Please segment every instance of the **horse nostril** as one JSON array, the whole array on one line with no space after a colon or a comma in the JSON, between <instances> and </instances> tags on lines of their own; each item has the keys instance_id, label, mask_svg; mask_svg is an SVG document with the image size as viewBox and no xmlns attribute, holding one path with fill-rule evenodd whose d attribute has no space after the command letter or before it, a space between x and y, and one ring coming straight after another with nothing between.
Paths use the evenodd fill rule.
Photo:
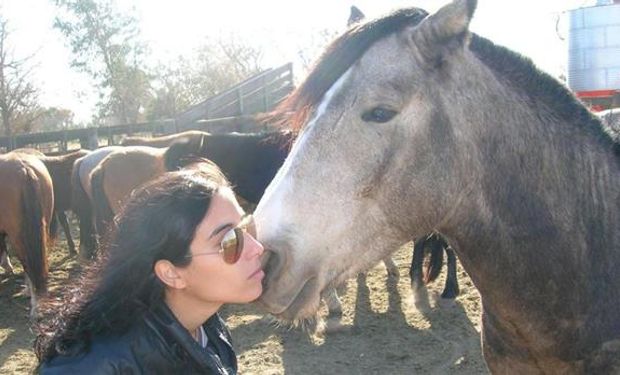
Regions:
<instances>
[{"instance_id":1,"label":"horse nostril","mask_svg":"<svg viewBox=\"0 0 620 375\"><path fill-rule=\"evenodd\" d=\"M282 260L282 256L276 252L270 249L265 249L262 260L263 269L266 276L263 281L265 286L273 279L277 277L281 269L283 264Z\"/></svg>"}]
</instances>

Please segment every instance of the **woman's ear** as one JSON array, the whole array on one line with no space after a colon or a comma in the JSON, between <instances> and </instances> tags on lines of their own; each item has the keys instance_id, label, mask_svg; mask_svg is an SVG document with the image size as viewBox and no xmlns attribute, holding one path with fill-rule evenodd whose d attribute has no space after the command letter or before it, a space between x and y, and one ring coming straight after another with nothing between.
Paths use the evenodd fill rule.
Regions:
<instances>
[{"instance_id":1,"label":"woman's ear","mask_svg":"<svg viewBox=\"0 0 620 375\"><path fill-rule=\"evenodd\" d=\"M155 275L167 286L174 289L181 289L185 288L186 284L182 276L178 271L178 268L171 263L170 261L166 260L158 260L155 264L154 269Z\"/></svg>"}]
</instances>

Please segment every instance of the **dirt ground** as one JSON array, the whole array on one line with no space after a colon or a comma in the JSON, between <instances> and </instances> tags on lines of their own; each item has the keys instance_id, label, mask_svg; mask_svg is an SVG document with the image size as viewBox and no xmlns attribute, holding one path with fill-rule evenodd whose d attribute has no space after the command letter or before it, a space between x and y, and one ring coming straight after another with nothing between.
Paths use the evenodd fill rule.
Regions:
<instances>
[{"instance_id":1,"label":"dirt ground","mask_svg":"<svg viewBox=\"0 0 620 375\"><path fill-rule=\"evenodd\" d=\"M399 277L389 277L382 263L366 274L349 281L342 291L344 329L338 332L325 334L310 334L299 329L280 327L253 306L226 306L221 313L228 322L238 354L239 374L484 374L488 373L482 358L479 341L480 302L479 295L464 271L459 267L460 295L454 304L446 306L438 302L436 297L443 287L444 275L429 288L431 310L423 313L416 309L412 300L408 274L411 257L411 245L407 245L394 254L393 258L400 271ZM13 258L13 263L17 271L17 276L8 276L0 273L0 374L29 374L35 366L35 357L31 349L34 337L27 318L29 299L20 294L23 280L18 262ZM60 284L71 283L81 267L75 258L69 257L62 235L50 253L51 274L50 289L53 294ZM320 313L324 317L327 311L324 307Z\"/></svg>"}]
</instances>

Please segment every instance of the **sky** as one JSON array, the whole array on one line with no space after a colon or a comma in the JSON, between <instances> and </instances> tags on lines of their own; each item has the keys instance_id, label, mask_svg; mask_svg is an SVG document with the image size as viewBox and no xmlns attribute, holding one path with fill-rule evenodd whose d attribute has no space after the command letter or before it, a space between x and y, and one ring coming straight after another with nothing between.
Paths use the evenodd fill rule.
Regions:
<instances>
[{"instance_id":1,"label":"sky","mask_svg":"<svg viewBox=\"0 0 620 375\"><path fill-rule=\"evenodd\" d=\"M208 37L217 37L237 34L263 49L265 67L276 67L296 59L297 51L305 44L317 39L321 29L343 31L349 15L349 7L354 4L369 17L375 17L400 7L416 6L434 12L449 1L425 0L264 0L258 1L242 0L209 1L201 0L116 0L120 9L133 10L139 19L143 39L149 44L154 61L172 61L179 55L188 55ZM54 106L71 109L76 115L76 121L88 121L94 112L95 98L92 81L85 75L70 69L71 54L61 34L52 27L56 10L50 0L0 0L0 13L7 19L12 30L11 44L17 57L35 54L36 68L33 82L41 88L40 100L44 106ZM557 77L567 71L567 40L568 10L594 5L594 0L479 0L470 29L474 32L531 58L538 67ZM297 69L295 75L303 74Z\"/></svg>"}]
</instances>

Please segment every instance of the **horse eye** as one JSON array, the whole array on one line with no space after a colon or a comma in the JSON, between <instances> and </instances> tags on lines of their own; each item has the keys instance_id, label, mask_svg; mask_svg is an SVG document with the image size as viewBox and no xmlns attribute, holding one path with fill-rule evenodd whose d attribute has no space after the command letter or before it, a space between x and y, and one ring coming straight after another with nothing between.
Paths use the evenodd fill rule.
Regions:
<instances>
[{"instance_id":1,"label":"horse eye","mask_svg":"<svg viewBox=\"0 0 620 375\"><path fill-rule=\"evenodd\" d=\"M366 112L362 116L362 120L368 122L384 123L390 121L397 113L397 111L385 108L380 107L376 107Z\"/></svg>"}]
</instances>

